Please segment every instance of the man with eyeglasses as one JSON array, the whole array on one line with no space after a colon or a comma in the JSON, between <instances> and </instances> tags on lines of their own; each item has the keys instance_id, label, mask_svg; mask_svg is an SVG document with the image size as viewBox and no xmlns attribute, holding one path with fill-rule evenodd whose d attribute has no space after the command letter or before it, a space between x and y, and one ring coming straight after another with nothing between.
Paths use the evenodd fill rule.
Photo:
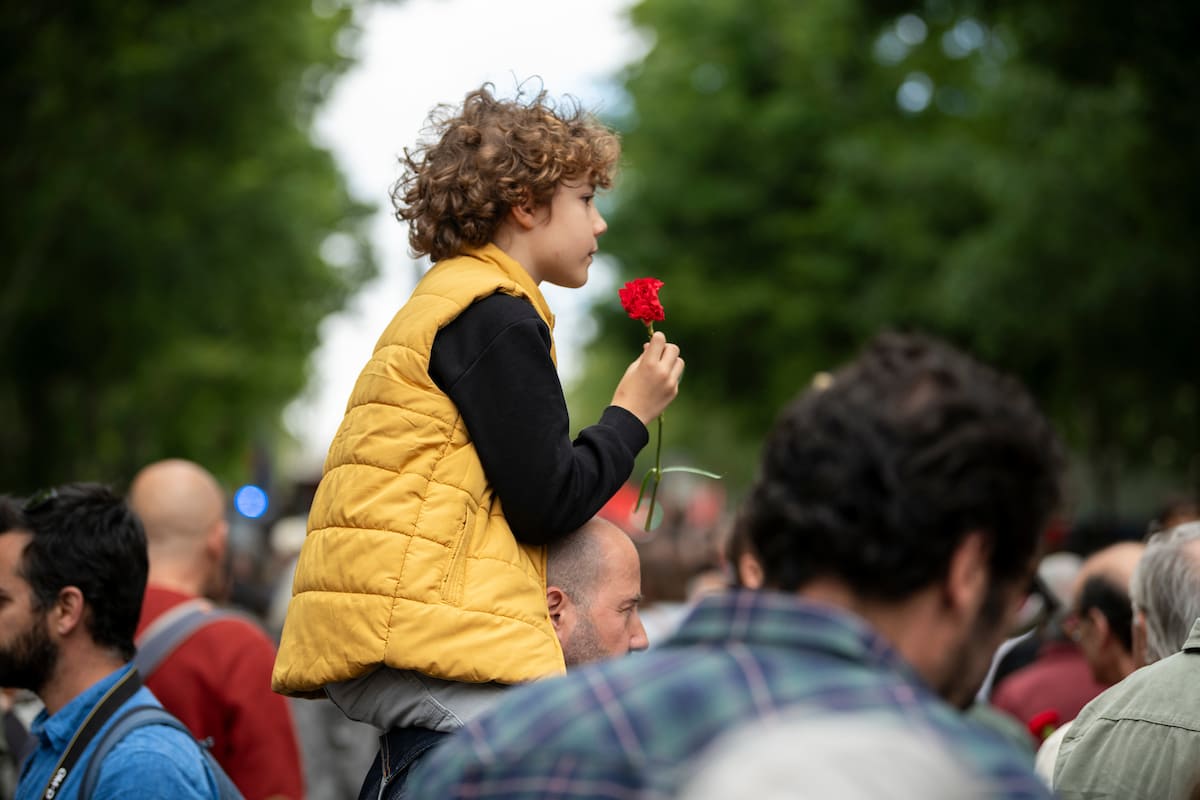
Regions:
<instances>
[{"instance_id":1,"label":"man with eyeglasses","mask_svg":"<svg viewBox=\"0 0 1200 800\"><path fill-rule=\"evenodd\" d=\"M1085 705L1107 687L1118 681L1131 671L1131 614L1127 585L1141 552L1141 543L1123 542L1106 548L1085 560L1080 566L1065 599L1068 609L1050 619L1035 662L1012 673L997 685L991 699L994 705L1027 725L1045 714L1052 714L1057 724L1072 720Z\"/></svg>"}]
</instances>

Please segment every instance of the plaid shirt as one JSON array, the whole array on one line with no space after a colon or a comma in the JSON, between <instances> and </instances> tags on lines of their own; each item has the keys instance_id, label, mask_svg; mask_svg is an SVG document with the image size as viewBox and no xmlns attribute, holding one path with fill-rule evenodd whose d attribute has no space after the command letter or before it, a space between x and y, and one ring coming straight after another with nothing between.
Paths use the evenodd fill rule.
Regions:
<instances>
[{"instance_id":1,"label":"plaid shirt","mask_svg":"<svg viewBox=\"0 0 1200 800\"><path fill-rule=\"evenodd\" d=\"M999 736L973 724L933 693L897 653L859 618L785 595L765 592L737 592L706 598L683 623L676 635L655 649L513 690L485 717L472 723L427 756L410 776L409 795L417 800L451 798L672 798L696 767L691 763L717 736L737 726L788 708L810 710L816 715L859 713L897 722L938 739L968 771L984 780L995 798L1050 798L1025 756Z\"/></svg>"}]
</instances>

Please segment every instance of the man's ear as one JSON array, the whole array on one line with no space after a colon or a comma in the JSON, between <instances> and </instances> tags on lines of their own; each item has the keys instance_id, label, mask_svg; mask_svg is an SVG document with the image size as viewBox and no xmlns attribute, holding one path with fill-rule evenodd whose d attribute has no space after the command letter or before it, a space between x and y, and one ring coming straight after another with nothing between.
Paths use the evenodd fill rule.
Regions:
<instances>
[{"instance_id":1,"label":"man's ear","mask_svg":"<svg viewBox=\"0 0 1200 800\"><path fill-rule=\"evenodd\" d=\"M223 560L228 540L228 523L222 516L210 526L205 539L205 549L215 561L219 562Z\"/></svg>"},{"instance_id":2,"label":"man's ear","mask_svg":"<svg viewBox=\"0 0 1200 800\"><path fill-rule=\"evenodd\" d=\"M1132 656L1135 666L1139 667L1147 664L1147 634L1145 613L1140 610L1135 610L1132 626Z\"/></svg>"},{"instance_id":3,"label":"man's ear","mask_svg":"<svg viewBox=\"0 0 1200 800\"><path fill-rule=\"evenodd\" d=\"M86 608L85 603L81 590L73 585L62 588L50 614L50 624L57 635L62 636L68 635L82 624Z\"/></svg>"},{"instance_id":4,"label":"man's ear","mask_svg":"<svg viewBox=\"0 0 1200 800\"><path fill-rule=\"evenodd\" d=\"M549 584L546 591L547 604L551 621L556 633L561 634L571 606L571 601L568 595L560 588Z\"/></svg>"},{"instance_id":5,"label":"man's ear","mask_svg":"<svg viewBox=\"0 0 1200 800\"><path fill-rule=\"evenodd\" d=\"M972 619L982 606L988 587L989 572L987 560L988 548L983 533L973 532L966 535L952 554L945 581L944 594L947 604L953 611L964 613Z\"/></svg>"},{"instance_id":6,"label":"man's ear","mask_svg":"<svg viewBox=\"0 0 1200 800\"><path fill-rule=\"evenodd\" d=\"M739 557L736 567L739 579L743 587L750 589L758 589L762 588L764 581L763 569L759 560L750 553L742 553Z\"/></svg>"},{"instance_id":7,"label":"man's ear","mask_svg":"<svg viewBox=\"0 0 1200 800\"><path fill-rule=\"evenodd\" d=\"M1087 610L1087 617L1098 634L1097 640L1102 643L1107 642L1113 635L1108 619L1098 608L1094 607Z\"/></svg>"}]
</instances>

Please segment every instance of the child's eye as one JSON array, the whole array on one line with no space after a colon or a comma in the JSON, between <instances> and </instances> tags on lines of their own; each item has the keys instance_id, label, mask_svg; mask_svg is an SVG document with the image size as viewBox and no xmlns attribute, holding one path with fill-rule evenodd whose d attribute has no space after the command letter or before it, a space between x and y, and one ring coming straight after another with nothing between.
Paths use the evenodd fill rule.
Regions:
<instances>
[{"instance_id":1,"label":"child's eye","mask_svg":"<svg viewBox=\"0 0 1200 800\"><path fill-rule=\"evenodd\" d=\"M583 197L585 204L591 204L592 200L594 199L594 195L589 194Z\"/></svg>"}]
</instances>

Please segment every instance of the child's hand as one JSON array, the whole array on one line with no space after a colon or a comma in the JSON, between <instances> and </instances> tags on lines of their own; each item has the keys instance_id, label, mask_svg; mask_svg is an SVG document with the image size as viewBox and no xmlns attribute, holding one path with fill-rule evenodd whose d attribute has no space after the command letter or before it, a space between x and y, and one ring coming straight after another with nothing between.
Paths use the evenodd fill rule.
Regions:
<instances>
[{"instance_id":1,"label":"child's hand","mask_svg":"<svg viewBox=\"0 0 1200 800\"><path fill-rule=\"evenodd\" d=\"M678 346L668 343L663 333L657 331L644 346L643 354L628 367L614 394L612 404L624 408L634 415L647 426L670 404L677 394L678 386L684 367Z\"/></svg>"}]
</instances>

